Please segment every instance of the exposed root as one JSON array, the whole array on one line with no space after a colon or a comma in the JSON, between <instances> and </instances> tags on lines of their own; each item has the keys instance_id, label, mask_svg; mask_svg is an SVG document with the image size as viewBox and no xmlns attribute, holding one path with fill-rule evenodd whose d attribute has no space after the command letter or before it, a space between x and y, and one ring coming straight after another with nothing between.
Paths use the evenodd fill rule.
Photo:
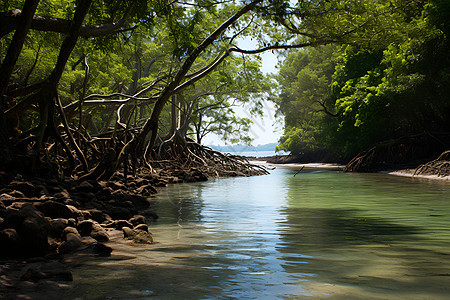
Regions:
<instances>
[{"instance_id":1,"label":"exposed root","mask_svg":"<svg viewBox=\"0 0 450 300\"><path fill-rule=\"evenodd\" d=\"M446 150L448 151L443 152L438 158L425 164L423 164L416 168L414 174L412 175L436 175L440 177L450 176L450 150Z\"/></svg>"},{"instance_id":2,"label":"exposed root","mask_svg":"<svg viewBox=\"0 0 450 300\"><path fill-rule=\"evenodd\" d=\"M443 151L448 148L450 140L450 133L432 133L427 132L420 134L414 135L386 141L380 143L370 149L359 154L348 163L344 169L345 172L371 172L389 168L396 165L410 163L422 159L427 159Z\"/></svg>"},{"instance_id":3,"label":"exposed root","mask_svg":"<svg viewBox=\"0 0 450 300\"><path fill-rule=\"evenodd\" d=\"M170 159L160 160L153 160L149 162L155 169L172 170L172 173L193 171L202 173L207 177L219 177L242 176L251 176L268 174L268 171L262 166L251 164L245 157L229 155L224 154L201 145L194 142L187 142L185 151L181 154L172 156ZM165 157L168 157L167 152Z\"/></svg>"}]
</instances>

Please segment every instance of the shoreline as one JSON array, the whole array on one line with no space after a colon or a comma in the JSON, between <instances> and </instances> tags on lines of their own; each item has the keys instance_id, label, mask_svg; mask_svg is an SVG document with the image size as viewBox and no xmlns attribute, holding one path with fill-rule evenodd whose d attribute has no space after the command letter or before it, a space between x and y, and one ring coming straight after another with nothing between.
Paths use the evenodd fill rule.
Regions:
<instances>
[{"instance_id":1,"label":"shoreline","mask_svg":"<svg viewBox=\"0 0 450 300\"><path fill-rule=\"evenodd\" d=\"M273 167L283 167L298 168L302 167L321 170L342 171L344 168L346 166L338 163L281 163L274 163L268 162L263 160L263 158L259 158L258 160L250 160L249 162L253 164L261 165L266 166L270 166L269 170ZM450 176L426 175L414 175L415 169L417 168L399 168L397 169L391 169L373 172L373 173L378 174L385 174L395 176L414 178L421 179L425 179L445 181L450 181ZM360 171L355 173L361 173Z\"/></svg>"}]
</instances>

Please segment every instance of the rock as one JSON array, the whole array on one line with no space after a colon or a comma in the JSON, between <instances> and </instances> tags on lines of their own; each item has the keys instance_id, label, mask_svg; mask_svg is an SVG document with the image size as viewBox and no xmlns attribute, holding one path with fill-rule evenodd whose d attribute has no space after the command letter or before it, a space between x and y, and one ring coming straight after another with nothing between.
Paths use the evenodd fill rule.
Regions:
<instances>
[{"instance_id":1,"label":"rock","mask_svg":"<svg viewBox=\"0 0 450 300\"><path fill-rule=\"evenodd\" d=\"M133 237L133 241L136 243L143 244L151 244L153 243L153 239L151 234L149 232L141 231L143 230L138 230L137 234Z\"/></svg>"},{"instance_id":2,"label":"rock","mask_svg":"<svg viewBox=\"0 0 450 300\"><path fill-rule=\"evenodd\" d=\"M158 187L166 187L168 185L168 181L167 181L163 179L159 179L161 180L157 180L159 181L155 183L155 186Z\"/></svg>"},{"instance_id":3,"label":"rock","mask_svg":"<svg viewBox=\"0 0 450 300\"><path fill-rule=\"evenodd\" d=\"M100 242L105 242L109 241L109 236L105 229L99 224L96 222L94 222L92 228L92 230L90 234L91 237Z\"/></svg>"},{"instance_id":4,"label":"rock","mask_svg":"<svg viewBox=\"0 0 450 300\"><path fill-rule=\"evenodd\" d=\"M17 228L17 231L23 243L25 252L32 256L45 254L49 248L48 241L48 237L50 226L47 220L44 217L36 218L27 217Z\"/></svg>"},{"instance_id":5,"label":"rock","mask_svg":"<svg viewBox=\"0 0 450 300\"><path fill-rule=\"evenodd\" d=\"M64 237L65 241L59 246L57 252L61 254L63 254L71 252L79 248L82 244L82 240L80 235L76 229L72 227L66 227L63 232Z\"/></svg>"},{"instance_id":6,"label":"rock","mask_svg":"<svg viewBox=\"0 0 450 300\"><path fill-rule=\"evenodd\" d=\"M129 219L129 222L134 226L141 224L146 224L146 218L144 216L140 215L137 215L133 216L133 217Z\"/></svg>"},{"instance_id":7,"label":"rock","mask_svg":"<svg viewBox=\"0 0 450 300\"><path fill-rule=\"evenodd\" d=\"M122 229L124 236L124 238L132 238L134 237L136 233L129 227L123 227Z\"/></svg>"},{"instance_id":8,"label":"rock","mask_svg":"<svg viewBox=\"0 0 450 300\"><path fill-rule=\"evenodd\" d=\"M90 218L93 220L99 222L97 223L102 223L111 219L109 216L100 210L98 209L89 209L87 210L90 214Z\"/></svg>"},{"instance_id":9,"label":"rock","mask_svg":"<svg viewBox=\"0 0 450 300\"><path fill-rule=\"evenodd\" d=\"M37 197L45 196L49 196L50 194L48 190L45 185L39 184L35 184L36 194L37 192Z\"/></svg>"},{"instance_id":10,"label":"rock","mask_svg":"<svg viewBox=\"0 0 450 300\"><path fill-rule=\"evenodd\" d=\"M93 249L94 253L98 254L100 256L110 256L111 253L113 249L112 248L101 243L96 243L95 245L94 243Z\"/></svg>"},{"instance_id":11,"label":"rock","mask_svg":"<svg viewBox=\"0 0 450 300\"><path fill-rule=\"evenodd\" d=\"M120 230L124 227L126 227L133 228L133 224L125 220L118 220L114 222L114 228Z\"/></svg>"},{"instance_id":12,"label":"rock","mask_svg":"<svg viewBox=\"0 0 450 300\"><path fill-rule=\"evenodd\" d=\"M107 212L110 217L115 220L127 220L131 218L132 216L132 214L129 209L122 207L111 207Z\"/></svg>"},{"instance_id":13,"label":"rock","mask_svg":"<svg viewBox=\"0 0 450 300\"><path fill-rule=\"evenodd\" d=\"M15 229L11 228L8 228L1 231L0 232L0 256L13 256L17 254L21 251L21 242L18 234Z\"/></svg>"},{"instance_id":14,"label":"rock","mask_svg":"<svg viewBox=\"0 0 450 300\"><path fill-rule=\"evenodd\" d=\"M29 197L33 197L40 196L39 193L39 192L33 184L29 182L21 181L13 181L7 186L13 190L19 191L23 193L25 196Z\"/></svg>"},{"instance_id":15,"label":"rock","mask_svg":"<svg viewBox=\"0 0 450 300\"><path fill-rule=\"evenodd\" d=\"M63 232L65 228L69 226L69 221L66 219L60 218L56 218L58 219L51 219L49 220L51 229L50 230L50 235L53 237L57 238L61 237Z\"/></svg>"},{"instance_id":16,"label":"rock","mask_svg":"<svg viewBox=\"0 0 450 300\"><path fill-rule=\"evenodd\" d=\"M47 216L51 218L66 218L64 219L72 218L74 217L74 213L71 208L63 204L53 201L47 201L38 205L37 208Z\"/></svg>"},{"instance_id":17,"label":"rock","mask_svg":"<svg viewBox=\"0 0 450 300\"><path fill-rule=\"evenodd\" d=\"M81 236L89 236L91 233L93 227L94 221L90 220L84 220L80 222L79 221L77 228Z\"/></svg>"},{"instance_id":18,"label":"rock","mask_svg":"<svg viewBox=\"0 0 450 300\"><path fill-rule=\"evenodd\" d=\"M125 190L127 189L125 185L123 183L116 181L111 181L107 183L107 186L111 188L115 191L120 190Z\"/></svg>"},{"instance_id":19,"label":"rock","mask_svg":"<svg viewBox=\"0 0 450 300\"><path fill-rule=\"evenodd\" d=\"M152 194L156 194L157 192L156 188L151 185L144 185L136 189L136 193L140 195L148 196Z\"/></svg>"},{"instance_id":20,"label":"rock","mask_svg":"<svg viewBox=\"0 0 450 300\"><path fill-rule=\"evenodd\" d=\"M53 195L55 198L62 199L70 199L70 195L68 191L65 189L61 190L63 191L58 192Z\"/></svg>"},{"instance_id":21,"label":"rock","mask_svg":"<svg viewBox=\"0 0 450 300\"><path fill-rule=\"evenodd\" d=\"M79 185L74 188L77 192L87 193L88 192L95 192L95 189L93 184L87 181L84 181L79 184Z\"/></svg>"},{"instance_id":22,"label":"rock","mask_svg":"<svg viewBox=\"0 0 450 300\"><path fill-rule=\"evenodd\" d=\"M81 240L81 236L78 231L75 227L67 226L69 227L66 227L63 231L63 237L70 233L71 234L77 235Z\"/></svg>"},{"instance_id":23,"label":"rock","mask_svg":"<svg viewBox=\"0 0 450 300\"><path fill-rule=\"evenodd\" d=\"M19 251L24 254L32 256L41 255L45 253L48 249L48 237L50 230L50 224L34 206L30 204L25 204L19 209L8 209L5 215L4 227L15 228L15 229L19 237L20 244L22 245L22 249Z\"/></svg>"},{"instance_id":24,"label":"rock","mask_svg":"<svg viewBox=\"0 0 450 300\"><path fill-rule=\"evenodd\" d=\"M71 205L66 205L66 207L70 210L71 216L72 218L79 219L84 219L84 215L82 211Z\"/></svg>"},{"instance_id":25,"label":"rock","mask_svg":"<svg viewBox=\"0 0 450 300\"><path fill-rule=\"evenodd\" d=\"M153 243L153 239L151 234L148 232L141 230L134 230L128 227L123 227L122 230L124 234L124 238L130 239L134 241L136 243L145 244L149 244Z\"/></svg>"},{"instance_id":26,"label":"rock","mask_svg":"<svg viewBox=\"0 0 450 300\"><path fill-rule=\"evenodd\" d=\"M140 224L136 226L132 229L137 230L141 230L147 232L148 232L149 229L147 224Z\"/></svg>"}]
</instances>

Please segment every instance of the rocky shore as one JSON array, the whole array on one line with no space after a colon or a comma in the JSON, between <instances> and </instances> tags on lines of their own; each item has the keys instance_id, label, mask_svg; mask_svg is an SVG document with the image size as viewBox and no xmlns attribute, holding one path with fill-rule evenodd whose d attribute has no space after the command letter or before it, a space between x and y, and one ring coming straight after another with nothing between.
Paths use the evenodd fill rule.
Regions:
<instances>
[{"instance_id":1,"label":"rocky shore","mask_svg":"<svg viewBox=\"0 0 450 300\"><path fill-rule=\"evenodd\" d=\"M125 239L136 244L153 244L153 238L148 226L148 221L159 219L152 207L152 198L158 189L172 183L203 181L208 178L198 169L165 171L161 170L141 174L135 177L128 176L125 181L123 174L117 173L108 181L78 181L71 178L61 179L25 178L20 175L13 175L0 171L0 299L14 299L19 291L26 287L40 285L53 286L74 280L69 265L65 263L64 257L79 252L87 253L92 257L109 257L114 249L111 244L112 237Z\"/></svg>"}]
</instances>

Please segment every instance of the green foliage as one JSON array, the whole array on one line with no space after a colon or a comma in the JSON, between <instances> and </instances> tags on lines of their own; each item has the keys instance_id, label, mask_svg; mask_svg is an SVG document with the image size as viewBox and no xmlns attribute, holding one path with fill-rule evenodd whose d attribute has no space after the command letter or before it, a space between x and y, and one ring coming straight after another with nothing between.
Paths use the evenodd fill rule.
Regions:
<instances>
[{"instance_id":1,"label":"green foliage","mask_svg":"<svg viewBox=\"0 0 450 300\"><path fill-rule=\"evenodd\" d=\"M339 153L342 157L349 158L383 140L426 131L447 131L450 124L448 116L450 111L449 86L450 70L448 37L446 32L449 18L448 1L432 1L428 3L421 3L406 5L392 15L397 17L394 25L392 19L379 25L390 28L389 34L381 34L382 42L375 44L365 42L366 37L353 43L334 48L334 53L323 60L334 58L335 70L331 72L323 65L311 63L315 55L314 51L293 53L283 63L278 80L282 87L279 99L279 111L285 115L285 132L278 149L296 153L312 151L318 148ZM316 114L317 108L311 105L311 99L326 99L325 103L329 111L336 114L334 118L324 121L324 114ZM315 73L323 72L332 76L332 80L323 80L311 73L310 68ZM295 65L291 62L297 61L301 62Z\"/></svg>"},{"instance_id":2,"label":"green foliage","mask_svg":"<svg viewBox=\"0 0 450 300\"><path fill-rule=\"evenodd\" d=\"M324 107L331 109L332 99L330 98L329 87L334 70L337 58L336 54L336 47L330 45L317 48L296 52L287 57L280 69L277 79L280 84L281 92L276 102L278 106L278 112L285 116L286 128L277 150L290 151L294 153L313 151L323 147L328 137L324 133L323 128L331 121L329 116L323 113Z\"/></svg>"}]
</instances>

